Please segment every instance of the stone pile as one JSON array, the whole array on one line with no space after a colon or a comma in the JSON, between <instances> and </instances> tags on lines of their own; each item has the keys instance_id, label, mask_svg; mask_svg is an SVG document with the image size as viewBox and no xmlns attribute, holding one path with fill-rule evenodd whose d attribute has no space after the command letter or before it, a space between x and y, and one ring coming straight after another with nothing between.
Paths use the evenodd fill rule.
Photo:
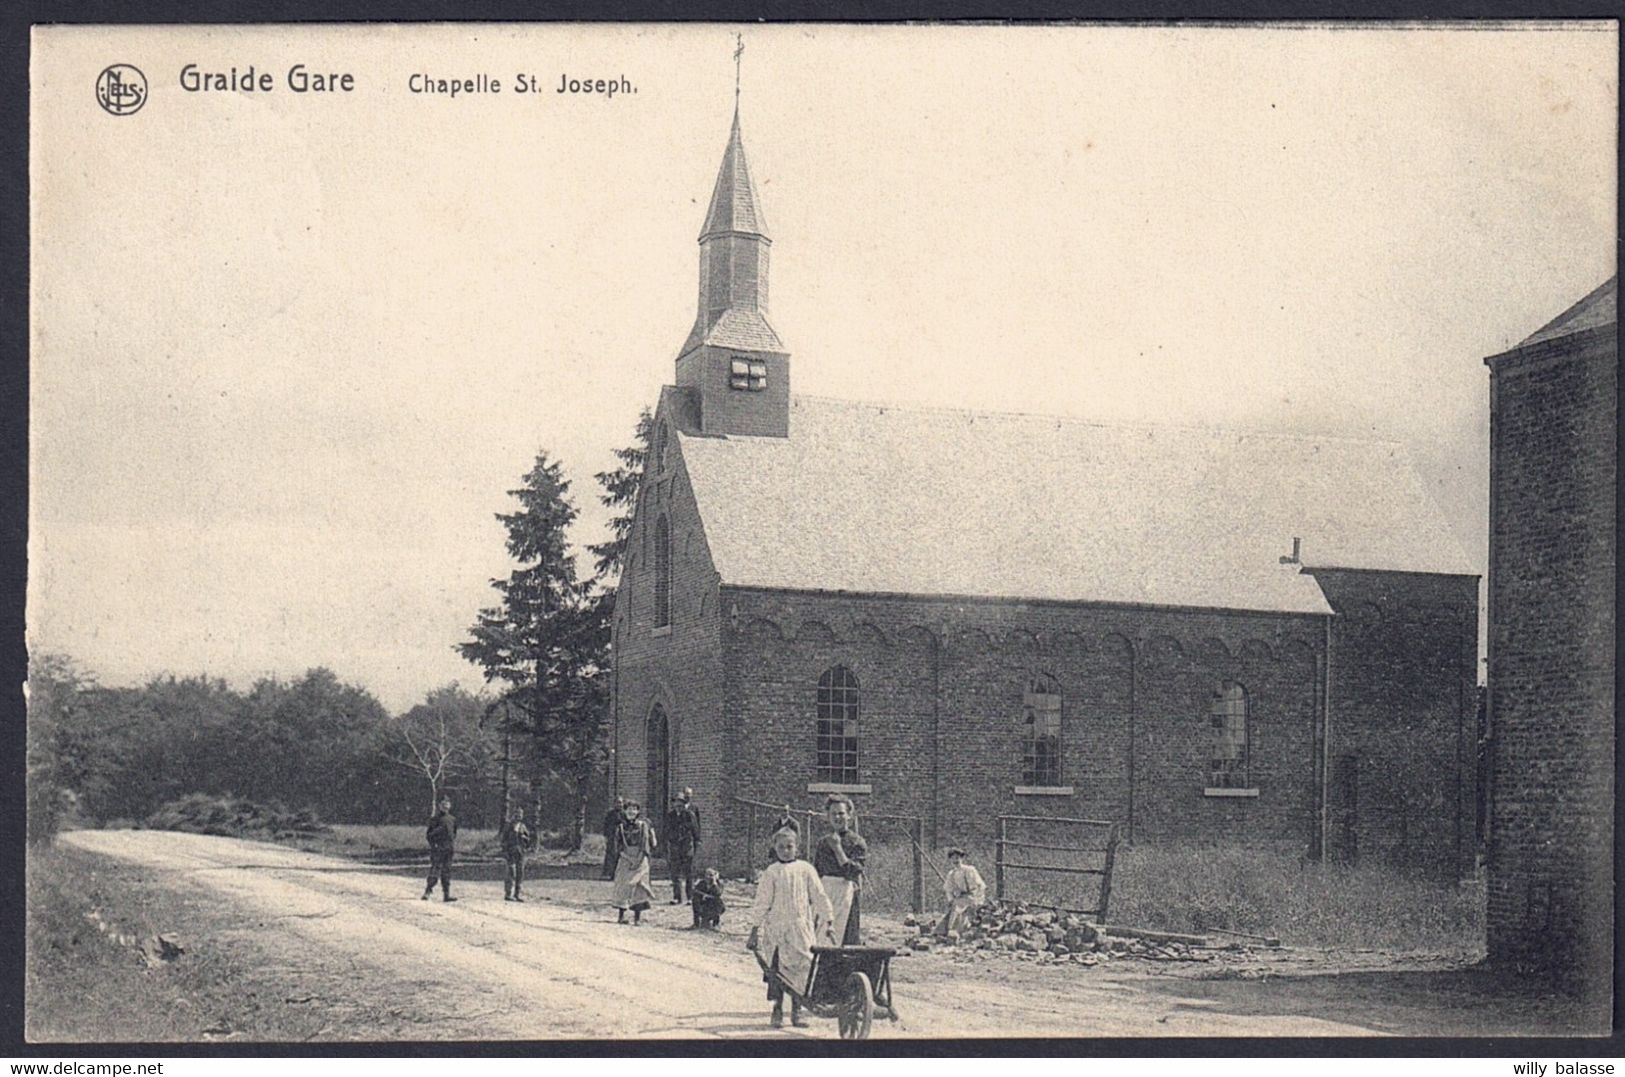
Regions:
<instances>
[{"instance_id":1,"label":"stone pile","mask_svg":"<svg viewBox=\"0 0 1625 1077\"><path fill-rule=\"evenodd\" d=\"M940 948L957 952L986 951L1044 963L1062 961L1074 964L1092 965L1115 958L1137 958L1161 961L1207 961L1210 955L1196 951L1182 942L1162 942L1105 935L1098 926L1077 915L1012 901L984 904L961 930L937 936L938 921L905 916L904 924L917 932L903 943L913 951L928 951Z\"/></svg>"}]
</instances>

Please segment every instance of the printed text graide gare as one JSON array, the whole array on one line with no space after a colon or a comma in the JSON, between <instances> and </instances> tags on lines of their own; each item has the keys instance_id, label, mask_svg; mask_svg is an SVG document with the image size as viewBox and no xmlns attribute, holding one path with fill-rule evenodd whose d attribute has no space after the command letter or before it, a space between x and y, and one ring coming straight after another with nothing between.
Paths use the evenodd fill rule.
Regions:
<instances>
[{"instance_id":1,"label":"printed text graide gare","mask_svg":"<svg viewBox=\"0 0 1625 1077\"><path fill-rule=\"evenodd\" d=\"M189 63L180 70L179 82L182 89L189 92L231 92L272 93L278 88L271 72L259 71L252 64L241 70L234 66L223 72L202 70L196 63ZM302 63L294 63L286 72L283 85L294 93L315 93L354 92L355 76L349 72L314 71Z\"/></svg>"}]
</instances>

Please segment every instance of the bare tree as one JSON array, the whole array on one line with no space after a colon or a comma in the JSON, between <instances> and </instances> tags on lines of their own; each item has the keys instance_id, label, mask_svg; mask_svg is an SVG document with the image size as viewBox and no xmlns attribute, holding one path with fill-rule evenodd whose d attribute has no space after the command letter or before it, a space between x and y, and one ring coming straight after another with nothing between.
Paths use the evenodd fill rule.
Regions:
<instances>
[{"instance_id":1,"label":"bare tree","mask_svg":"<svg viewBox=\"0 0 1625 1077\"><path fill-rule=\"evenodd\" d=\"M476 767L487 746L484 742L489 733L480 727L485 704L454 684L430 691L425 700L400 717L395 723L391 760L424 777L430 787L431 815L447 782L457 772Z\"/></svg>"}]
</instances>

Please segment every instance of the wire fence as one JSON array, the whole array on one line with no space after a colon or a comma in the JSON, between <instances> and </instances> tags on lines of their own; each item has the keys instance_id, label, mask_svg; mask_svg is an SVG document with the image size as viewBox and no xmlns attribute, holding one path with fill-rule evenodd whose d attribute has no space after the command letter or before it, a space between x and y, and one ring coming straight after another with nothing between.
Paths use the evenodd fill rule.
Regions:
<instances>
[{"instance_id":1,"label":"wire fence","mask_svg":"<svg viewBox=\"0 0 1625 1077\"><path fill-rule=\"evenodd\" d=\"M924 827L922 818L859 811L853 827L865 840L869 851L862 885L865 905L878 910L923 912L928 855L924 848ZM794 820L801 836L799 856L810 861L816 841L831 830L822 811L797 808L734 796L733 801L743 811L745 849L754 874L772 859L771 837L784 815Z\"/></svg>"}]
</instances>

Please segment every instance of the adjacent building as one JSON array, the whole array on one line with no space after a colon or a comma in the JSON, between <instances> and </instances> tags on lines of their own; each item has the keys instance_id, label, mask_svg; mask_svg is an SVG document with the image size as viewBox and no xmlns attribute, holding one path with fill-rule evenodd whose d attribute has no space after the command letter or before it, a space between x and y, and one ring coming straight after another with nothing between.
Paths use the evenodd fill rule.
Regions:
<instances>
[{"instance_id":1,"label":"adjacent building","mask_svg":"<svg viewBox=\"0 0 1625 1077\"><path fill-rule=\"evenodd\" d=\"M1617 278L1611 279L1513 349L1489 358L1491 413L1491 493L1487 713L1490 747L1488 914L1488 948L1491 959L1512 966L1539 966L1607 985L1612 976L1615 717L1615 542L1617 511Z\"/></svg>"}]
</instances>

